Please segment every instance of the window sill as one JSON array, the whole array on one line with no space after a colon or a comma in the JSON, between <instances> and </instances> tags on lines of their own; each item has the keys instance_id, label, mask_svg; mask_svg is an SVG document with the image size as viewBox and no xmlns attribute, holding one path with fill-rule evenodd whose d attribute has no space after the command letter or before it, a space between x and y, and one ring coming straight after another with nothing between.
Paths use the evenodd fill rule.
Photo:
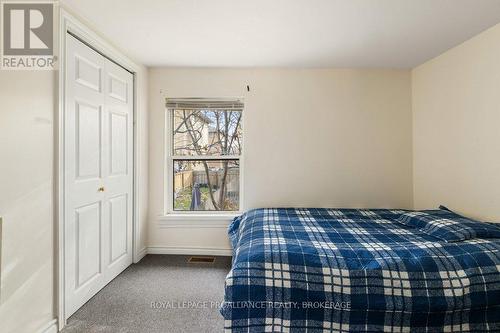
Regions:
<instances>
[{"instance_id":1,"label":"window sill","mask_svg":"<svg viewBox=\"0 0 500 333\"><path fill-rule=\"evenodd\" d=\"M238 212L234 213L227 213L205 214L177 214L175 213L163 215L158 217L158 223L161 228L227 228L231 222L233 218L234 218L242 214Z\"/></svg>"}]
</instances>

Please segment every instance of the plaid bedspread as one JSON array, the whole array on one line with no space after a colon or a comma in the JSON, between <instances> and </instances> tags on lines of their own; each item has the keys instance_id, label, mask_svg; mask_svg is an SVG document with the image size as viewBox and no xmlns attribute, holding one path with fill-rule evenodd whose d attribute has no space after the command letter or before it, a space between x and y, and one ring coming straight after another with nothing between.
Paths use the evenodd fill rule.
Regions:
<instances>
[{"instance_id":1,"label":"plaid bedspread","mask_svg":"<svg viewBox=\"0 0 500 333\"><path fill-rule=\"evenodd\" d=\"M395 210L313 209L259 209L250 211L235 219L228 229L234 252L232 268L226 279L225 301L221 309L227 332L362 332L366 331L405 332L461 332L500 331L500 239L476 239L454 243L444 242L394 221L403 211Z\"/></svg>"}]
</instances>

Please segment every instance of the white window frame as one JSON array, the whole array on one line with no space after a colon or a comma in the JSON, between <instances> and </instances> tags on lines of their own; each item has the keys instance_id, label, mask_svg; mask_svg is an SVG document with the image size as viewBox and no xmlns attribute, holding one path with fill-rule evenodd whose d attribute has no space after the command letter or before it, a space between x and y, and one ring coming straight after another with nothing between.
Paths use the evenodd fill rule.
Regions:
<instances>
[{"instance_id":1,"label":"white window frame","mask_svg":"<svg viewBox=\"0 0 500 333\"><path fill-rule=\"evenodd\" d=\"M243 205L244 184L243 183L244 166L243 166L245 147L244 143L245 133L244 124L245 114L245 104L242 111L241 125L243 129L241 140L241 155L197 156L193 156L173 155L173 113L170 108L165 107L164 151L165 156L164 165L164 196L163 205L164 213L160 220L161 221L189 222L194 226L204 226L196 224L199 222L211 222L207 225L220 225L225 227L234 217L241 215L244 210ZM239 160L239 211L175 211L173 208L173 181L174 177L173 164L176 159L191 160ZM243 102L243 98L215 98L218 100L238 100ZM177 225L171 223L163 225L166 227L172 227ZM214 98L195 98L197 99L212 100Z\"/></svg>"}]
</instances>

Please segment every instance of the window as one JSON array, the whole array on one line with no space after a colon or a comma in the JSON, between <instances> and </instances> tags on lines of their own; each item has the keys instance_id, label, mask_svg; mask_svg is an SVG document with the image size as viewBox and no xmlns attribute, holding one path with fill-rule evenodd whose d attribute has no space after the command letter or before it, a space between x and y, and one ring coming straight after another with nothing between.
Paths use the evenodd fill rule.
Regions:
<instances>
[{"instance_id":1,"label":"window","mask_svg":"<svg viewBox=\"0 0 500 333\"><path fill-rule=\"evenodd\" d=\"M167 175L167 212L206 211L212 211L227 212L240 210L240 160L242 152L242 140L243 130L242 123L243 103L239 100L174 99L167 99L168 134Z\"/></svg>"}]
</instances>

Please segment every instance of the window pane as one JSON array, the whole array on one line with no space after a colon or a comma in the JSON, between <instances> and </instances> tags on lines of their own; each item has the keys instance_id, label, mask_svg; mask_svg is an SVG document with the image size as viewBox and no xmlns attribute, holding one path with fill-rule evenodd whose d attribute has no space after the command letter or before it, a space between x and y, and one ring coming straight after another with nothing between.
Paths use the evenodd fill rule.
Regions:
<instances>
[{"instance_id":1,"label":"window pane","mask_svg":"<svg viewBox=\"0 0 500 333\"><path fill-rule=\"evenodd\" d=\"M241 151L241 146L242 126L241 122L242 112L233 110L190 110L174 109L169 111L173 113L173 155L191 156L202 155L240 155Z\"/></svg>"},{"instance_id":2,"label":"window pane","mask_svg":"<svg viewBox=\"0 0 500 333\"><path fill-rule=\"evenodd\" d=\"M174 165L174 210L179 211L239 211L239 160L212 160L208 161L194 160L174 160L173 167Z\"/></svg>"}]
</instances>

